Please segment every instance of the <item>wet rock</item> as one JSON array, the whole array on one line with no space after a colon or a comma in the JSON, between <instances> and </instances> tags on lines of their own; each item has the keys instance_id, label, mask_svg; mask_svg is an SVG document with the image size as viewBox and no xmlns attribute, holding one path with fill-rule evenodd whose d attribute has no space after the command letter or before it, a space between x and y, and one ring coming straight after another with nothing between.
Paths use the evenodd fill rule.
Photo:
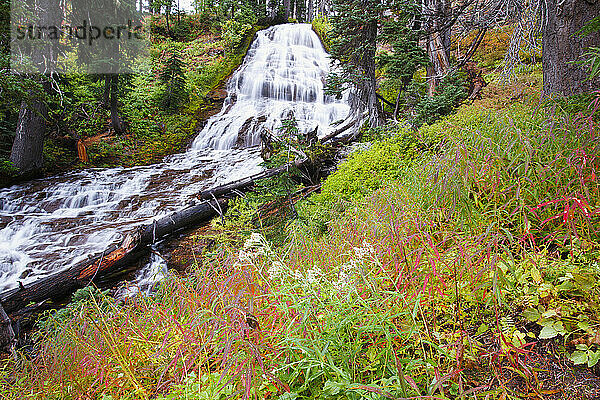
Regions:
<instances>
[{"instance_id":1,"label":"wet rock","mask_svg":"<svg viewBox=\"0 0 600 400\"><path fill-rule=\"evenodd\" d=\"M214 101L220 101L225 100L228 96L228 94L226 90L222 88L218 88L211 91L207 94L207 97Z\"/></svg>"},{"instance_id":2,"label":"wet rock","mask_svg":"<svg viewBox=\"0 0 600 400\"><path fill-rule=\"evenodd\" d=\"M24 271L23 271L19 277L21 280L26 278L32 274L33 270L29 268Z\"/></svg>"},{"instance_id":3,"label":"wet rock","mask_svg":"<svg viewBox=\"0 0 600 400\"><path fill-rule=\"evenodd\" d=\"M247 140L247 136L254 119L253 117L249 117L244 123L241 127L238 133L238 137L237 138L235 147L239 148L240 147L244 147L245 144Z\"/></svg>"}]
</instances>

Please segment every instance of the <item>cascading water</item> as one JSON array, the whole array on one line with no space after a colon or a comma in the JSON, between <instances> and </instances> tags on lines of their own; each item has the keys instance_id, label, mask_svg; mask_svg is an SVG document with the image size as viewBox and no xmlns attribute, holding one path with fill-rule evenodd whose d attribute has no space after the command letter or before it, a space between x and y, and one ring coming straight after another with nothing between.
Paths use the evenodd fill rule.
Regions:
<instances>
[{"instance_id":1,"label":"cascading water","mask_svg":"<svg viewBox=\"0 0 600 400\"><path fill-rule=\"evenodd\" d=\"M259 32L242 66L229 81L229 95L220 114L211 118L187 152L172 156L160 164L133 168L96 169L70 173L49 179L38 180L0 190L0 293L21 283L28 284L56 270L69 267L91 254L100 252L140 225L179 209L195 199L196 194L208 188L254 174L261 170L258 145L261 132L276 133L282 119L294 116L302 133L317 128L320 135L328 134L331 122L343 119L348 115L349 108L345 101L336 101L323 94L323 81L328 72L329 60L318 38L307 24L278 25ZM152 259L148 268L164 272L157 259ZM137 275L147 285L150 278L146 272Z\"/></svg>"},{"instance_id":2,"label":"cascading water","mask_svg":"<svg viewBox=\"0 0 600 400\"><path fill-rule=\"evenodd\" d=\"M329 59L318 37L307 23L306 24L282 25L258 32L243 65L234 74L229 82L228 96L221 114L212 118L194 142L193 147L197 149L209 147L219 149L250 146L259 144L261 132L276 134L282 120L294 116L298 122L299 131L305 133L318 127L318 134L322 136L331 131L331 123L346 118L349 109L345 102L339 101L325 95L323 85L329 70Z\"/></svg>"}]
</instances>

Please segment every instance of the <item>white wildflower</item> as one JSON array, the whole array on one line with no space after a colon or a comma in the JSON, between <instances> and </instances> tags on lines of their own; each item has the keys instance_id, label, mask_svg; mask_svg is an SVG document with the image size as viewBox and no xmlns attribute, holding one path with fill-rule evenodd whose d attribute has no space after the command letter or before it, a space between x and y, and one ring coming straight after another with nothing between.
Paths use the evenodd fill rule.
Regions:
<instances>
[{"instance_id":1,"label":"white wildflower","mask_svg":"<svg viewBox=\"0 0 600 400\"><path fill-rule=\"evenodd\" d=\"M321 274L322 275L323 274L321 270L317 267L307 270L306 276L306 280L308 284L315 284L319 282Z\"/></svg>"},{"instance_id":2,"label":"white wildflower","mask_svg":"<svg viewBox=\"0 0 600 400\"><path fill-rule=\"evenodd\" d=\"M350 280L350 275L343 271L339 271L341 272L338 275L338 280L332 283L333 288L338 291L343 291L347 289L350 285L351 281Z\"/></svg>"},{"instance_id":3,"label":"white wildflower","mask_svg":"<svg viewBox=\"0 0 600 400\"><path fill-rule=\"evenodd\" d=\"M340 267L340 271L344 271L344 272L357 270L356 269L357 265L357 263L355 259L350 259L349 261L344 264Z\"/></svg>"},{"instance_id":4,"label":"white wildflower","mask_svg":"<svg viewBox=\"0 0 600 400\"><path fill-rule=\"evenodd\" d=\"M253 232L250 236L245 242L244 245L244 249L246 250L253 247L260 246L262 247L265 241L263 237L259 233Z\"/></svg>"},{"instance_id":5,"label":"white wildflower","mask_svg":"<svg viewBox=\"0 0 600 400\"><path fill-rule=\"evenodd\" d=\"M358 259L362 259L367 255L371 255L375 253L375 251L374 247L370 243L365 240L364 239L361 247L353 247L353 249Z\"/></svg>"},{"instance_id":6,"label":"white wildflower","mask_svg":"<svg viewBox=\"0 0 600 400\"><path fill-rule=\"evenodd\" d=\"M284 264L278 261L274 261L268 271L269 276L272 278L276 278L282 275L284 268Z\"/></svg>"},{"instance_id":7,"label":"white wildflower","mask_svg":"<svg viewBox=\"0 0 600 400\"><path fill-rule=\"evenodd\" d=\"M244 263L248 263L252 264L254 260L255 254L252 252L241 250L238 255L239 260Z\"/></svg>"},{"instance_id":8,"label":"white wildflower","mask_svg":"<svg viewBox=\"0 0 600 400\"><path fill-rule=\"evenodd\" d=\"M366 251L361 247L353 247L355 253L357 258L360 259L361 259L366 255Z\"/></svg>"},{"instance_id":9,"label":"white wildflower","mask_svg":"<svg viewBox=\"0 0 600 400\"><path fill-rule=\"evenodd\" d=\"M375 249L374 249L373 245L365 240L363 240L363 249L365 249L369 254L373 254L375 253Z\"/></svg>"}]
</instances>

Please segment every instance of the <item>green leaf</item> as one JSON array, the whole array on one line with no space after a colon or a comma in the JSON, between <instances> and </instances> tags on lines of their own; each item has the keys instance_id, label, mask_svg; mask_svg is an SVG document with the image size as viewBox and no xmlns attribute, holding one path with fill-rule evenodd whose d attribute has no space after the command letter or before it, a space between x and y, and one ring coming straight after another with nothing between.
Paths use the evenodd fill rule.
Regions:
<instances>
[{"instance_id":1,"label":"green leaf","mask_svg":"<svg viewBox=\"0 0 600 400\"><path fill-rule=\"evenodd\" d=\"M558 334L557 330L554 328L554 324L550 324L543 327L539 335L539 339L548 339L556 337Z\"/></svg>"},{"instance_id":2,"label":"green leaf","mask_svg":"<svg viewBox=\"0 0 600 400\"><path fill-rule=\"evenodd\" d=\"M563 323L562 321L558 321L553 324L554 329L560 334L563 335L567 333Z\"/></svg>"},{"instance_id":3,"label":"green leaf","mask_svg":"<svg viewBox=\"0 0 600 400\"><path fill-rule=\"evenodd\" d=\"M480 325L477 330L476 335L480 335L488 331L489 330L489 326L486 324L484 323Z\"/></svg>"},{"instance_id":4,"label":"green leaf","mask_svg":"<svg viewBox=\"0 0 600 400\"><path fill-rule=\"evenodd\" d=\"M556 317L558 316L558 312L557 314L556 310L549 310L542 314L542 317L545 319L549 318Z\"/></svg>"},{"instance_id":5,"label":"green leaf","mask_svg":"<svg viewBox=\"0 0 600 400\"><path fill-rule=\"evenodd\" d=\"M531 308L527 308L527 309L523 311L523 316L528 320L532 322L536 322L540 319L541 315L537 309Z\"/></svg>"},{"instance_id":6,"label":"green leaf","mask_svg":"<svg viewBox=\"0 0 600 400\"><path fill-rule=\"evenodd\" d=\"M597 351L588 353L588 359L587 364L590 368L596 365L600 359L600 350Z\"/></svg>"},{"instance_id":7,"label":"green leaf","mask_svg":"<svg viewBox=\"0 0 600 400\"><path fill-rule=\"evenodd\" d=\"M574 364L578 365L586 363L588 360L588 356L587 352L581 351L574 351L569 358L570 358L570 360L574 362Z\"/></svg>"},{"instance_id":8,"label":"green leaf","mask_svg":"<svg viewBox=\"0 0 600 400\"><path fill-rule=\"evenodd\" d=\"M296 399L298 396L298 394L293 392L289 392L291 393L285 393L278 397L278 400L296 400Z\"/></svg>"},{"instance_id":9,"label":"green leaf","mask_svg":"<svg viewBox=\"0 0 600 400\"><path fill-rule=\"evenodd\" d=\"M531 276L534 281L539 284L542 283L543 280L540 272L536 267L532 267L530 271Z\"/></svg>"},{"instance_id":10,"label":"green leaf","mask_svg":"<svg viewBox=\"0 0 600 400\"><path fill-rule=\"evenodd\" d=\"M325 384L323 388L323 393L331 396L332 395L336 395L345 390L348 386L348 382L344 381L340 382L328 380Z\"/></svg>"},{"instance_id":11,"label":"green leaf","mask_svg":"<svg viewBox=\"0 0 600 400\"><path fill-rule=\"evenodd\" d=\"M587 332L590 330L590 326L589 321L580 321L577 323L577 327L582 330Z\"/></svg>"}]
</instances>

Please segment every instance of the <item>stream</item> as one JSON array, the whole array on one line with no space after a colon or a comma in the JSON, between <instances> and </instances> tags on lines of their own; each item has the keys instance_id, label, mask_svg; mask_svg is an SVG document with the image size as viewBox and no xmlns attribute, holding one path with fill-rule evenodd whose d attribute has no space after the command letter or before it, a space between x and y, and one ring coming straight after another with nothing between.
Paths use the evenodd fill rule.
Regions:
<instances>
[{"instance_id":1,"label":"stream","mask_svg":"<svg viewBox=\"0 0 600 400\"><path fill-rule=\"evenodd\" d=\"M15 287L21 282L26 285L52 273L68 267L121 241L125 235L139 226L184 207L195 199L195 195L204 190L260 172L260 136L262 132L277 134L282 120L294 115L300 132L305 133L318 128L318 136L324 136L332 131L331 123L345 119L350 111L346 99L336 100L324 94L324 82L329 70L330 60L319 39L308 24L284 24L258 32L242 64L228 81L228 96L220 113L210 118L187 152L166 157L160 164L130 168L90 169L37 180L0 190L0 293ZM145 289L165 274L166 262L154 252L149 262L136 275L134 282Z\"/></svg>"}]
</instances>

